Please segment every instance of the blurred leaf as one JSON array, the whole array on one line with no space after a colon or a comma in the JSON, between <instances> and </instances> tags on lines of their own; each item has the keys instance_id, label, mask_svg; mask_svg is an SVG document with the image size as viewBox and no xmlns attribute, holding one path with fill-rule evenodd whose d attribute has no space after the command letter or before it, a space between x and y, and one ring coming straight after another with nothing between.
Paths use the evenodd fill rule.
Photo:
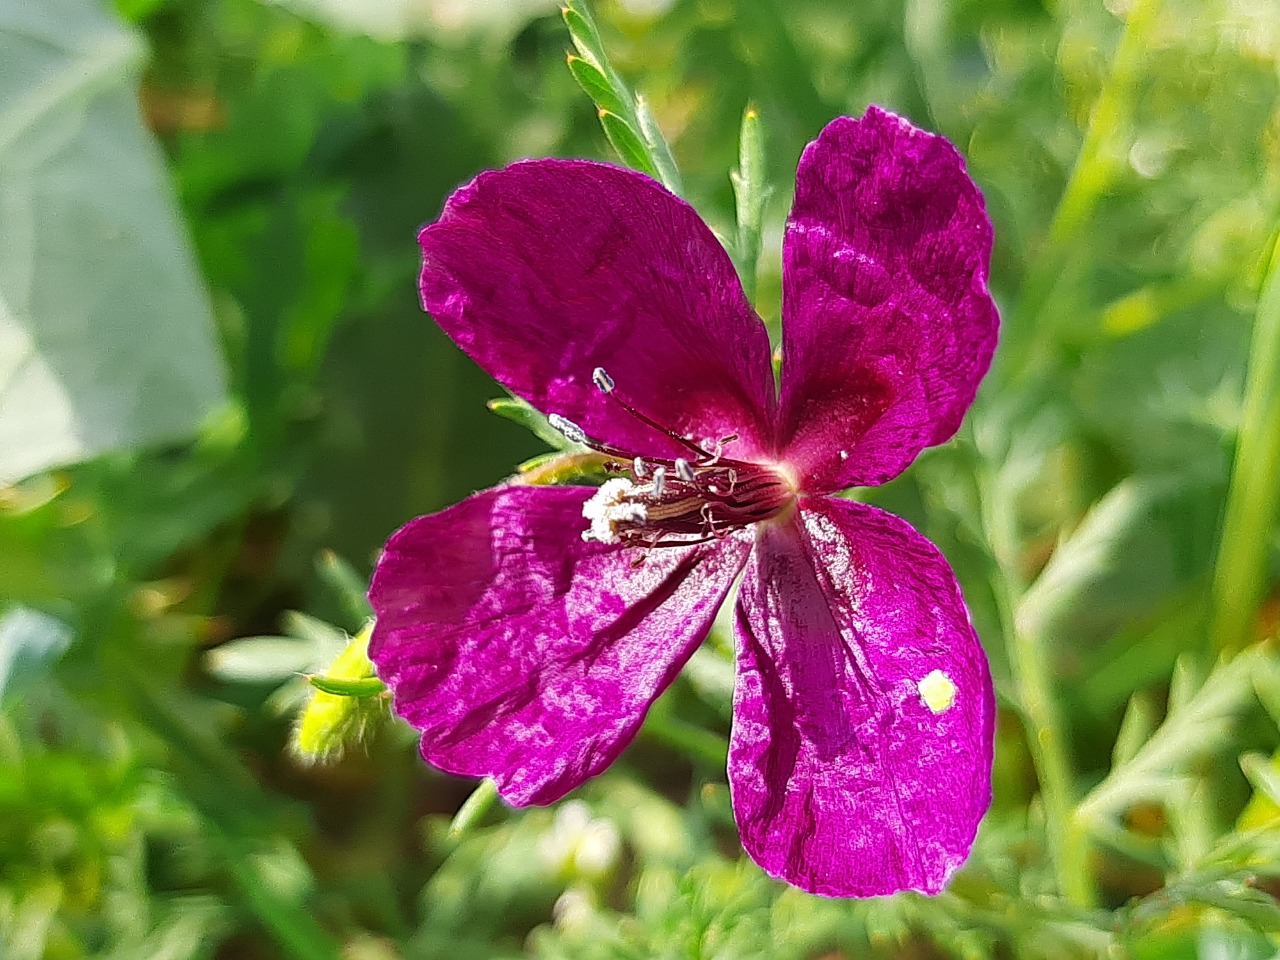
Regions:
<instances>
[{"instance_id":1,"label":"blurred leaf","mask_svg":"<svg viewBox=\"0 0 1280 960\"><path fill-rule=\"evenodd\" d=\"M1182 702L1171 704L1169 715L1151 737L1136 751L1128 762L1113 769L1079 804L1078 815L1088 824L1123 813L1131 804L1143 800L1161 801L1171 787L1190 775L1193 761L1221 747L1233 735L1238 715L1251 701L1253 677L1260 663L1273 654L1264 647L1255 647L1218 666L1198 690Z\"/></svg>"},{"instance_id":2,"label":"blurred leaf","mask_svg":"<svg viewBox=\"0 0 1280 960\"><path fill-rule=\"evenodd\" d=\"M23 607L12 607L0 616L0 702L12 695L25 683L46 672L61 656L71 643L72 629L56 618L38 611Z\"/></svg>"},{"instance_id":3,"label":"blurred leaf","mask_svg":"<svg viewBox=\"0 0 1280 960\"><path fill-rule=\"evenodd\" d=\"M1088 639L1099 640L1123 627L1164 598L1190 584L1206 570L1211 554L1208 544L1217 515L1210 499L1218 484L1189 474L1130 478L1121 482L1091 508L1077 528L1055 548L1048 563L1020 600L1015 616L1021 629L1080 647Z\"/></svg>"},{"instance_id":4,"label":"blurred leaf","mask_svg":"<svg viewBox=\"0 0 1280 960\"><path fill-rule=\"evenodd\" d=\"M1269 568L1270 543L1266 533L1273 530L1280 513L1280 233L1275 234L1255 315L1242 413L1214 575L1211 635L1217 651L1232 653L1253 640L1253 621L1271 580Z\"/></svg>"},{"instance_id":5,"label":"blurred leaf","mask_svg":"<svg viewBox=\"0 0 1280 960\"><path fill-rule=\"evenodd\" d=\"M213 677L229 682L250 683L281 682L312 670L326 662L325 652L329 645L293 637L273 636L262 636L239 639L225 643L208 652L205 657L206 668Z\"/></svg>"},{"instance_id":6,"label":"blurred leaf","mask_svg":"<svg viewBox=\"0 0 1280 960\"><path fill-rule=\"evenodd\" d=\"M360 630L374 614L367 598L368 584L354 569L350 564L331 550L324 550L317 558L317 570L321 577L337 597L342 609L349 619L351 629Z\"/></svg>"},{"instance_id":7,"label":"blurred leaf","mask_svg":"<svg viewBox=\"0 0 1280 960\"><path fill-rule=\"evenodd\" d=\"M209 305L171 201L159 152L140 122L135 96L143 52L142 43L90 0L50 0L36 4L7 4L0 8L0 215L0 411L0 483L116 449L169 441L188 435L224 399L223 376Z\"/></svg>"}]
</instances>

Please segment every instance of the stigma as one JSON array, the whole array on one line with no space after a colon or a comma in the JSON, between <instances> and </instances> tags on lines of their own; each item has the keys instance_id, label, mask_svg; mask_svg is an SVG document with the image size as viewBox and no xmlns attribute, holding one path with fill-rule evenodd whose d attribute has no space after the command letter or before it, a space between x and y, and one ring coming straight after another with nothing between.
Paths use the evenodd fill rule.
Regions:
<instances>
[{"instance_id":1,"label":"stigma","mask_svg":"<svg viewBox=\"0 0 1280 960\"><path fill-rule=\"evenodd\" d=\"M614 381L602 368L596 368L591 377L601 394L658 433L686 448L688 455L671 458L622 449L590 438L579 426L555 414L548 421L567 438L609 456L605 469L620 475L608 479L583 505L583 515L590 523L581 535L584 541L646 548L689 545L719 539L735 531L776 516L789 508L796 496L794 484L777 465L735 459L727 453L738 437L731 436L695 441L660 425L623 400Z\"/></svg>"}]
</instances>

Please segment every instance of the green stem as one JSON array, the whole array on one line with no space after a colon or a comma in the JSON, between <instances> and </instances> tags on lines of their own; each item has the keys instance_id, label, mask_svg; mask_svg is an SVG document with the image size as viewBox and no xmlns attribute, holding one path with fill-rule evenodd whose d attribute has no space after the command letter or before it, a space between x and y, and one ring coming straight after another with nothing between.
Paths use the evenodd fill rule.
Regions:
<instances>
[{"instance_id":1,"label":"green stem","mask_svg":"<svg viewBox=\"0 0 1280 960\"><path fill-rule=\"evenodd\" d=\"M1273 242L1255 317L1241 420L1239 427L1232 474L1213 579L1210 636L1217 651L1233 655L1248 643L1255 614L1268 586L1268 563L1271 536L1280 504L1280 233Z\"/></svg>"},{"instance_id":2,"label":"green stem","mask_svg":"<svg viewBox=\"0 0 1280 960\"><path fill-rule=\"evenodd\" d=\"M1052 657L1038 634L1019 621L1016 611L1026 586L1017 569L1017 535L1015 518L1008 499L996 494L994 479L981 470L978 477L983 526L996 565L993 587L1005 637L1018 704L1026 728L1027 742L1036 771L1046 816L1049 850L1060 894L1077 907L1091 907L1095 902L1085 832L1074 811L1073 776L1063 720L1055 697L1050 670Z\"/></svg>"},{"instance_id":3,"label":"green stem","mask_svg":"<svg viewBox=\"0 0 1280 960\"><path fill-rule=\"evenodd\" d=\"M469 833L487 814L495 805L498 799L498 793L494 781L486 776L479 784L458 810L448 828L449 839L457 840Z\"/></svg>"}]
</instances>

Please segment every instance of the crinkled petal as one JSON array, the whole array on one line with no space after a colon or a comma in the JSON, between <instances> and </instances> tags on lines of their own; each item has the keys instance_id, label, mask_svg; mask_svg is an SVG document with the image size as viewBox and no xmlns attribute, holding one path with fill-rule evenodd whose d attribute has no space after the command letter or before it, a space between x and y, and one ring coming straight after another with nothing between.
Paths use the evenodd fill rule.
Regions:
<instances>
[{"instance_id":1,"label":"crinkled petal","mask_svg":"<svg viewBox=\"0 0 1280 960\"><path fill-rule=\"evenodd\" d=\"M729 761L731 793L744 847L765 871L811 892L834 896L872 896L908 889L936 894L966 857L990 799L995 702L987 663L950 567L934 546L900 519L869 506L821 497L805 500L798 520L763 527L741 588L737 609L738 670Z\"/></svg>"},{"instance_id":2,"label":"crinkled petal","mask_svg":"<svg viewBox=\"0 0 1280 960\"><path fill-rule=\"evenodd\" d=\"M610 165L585 161L537 160L485 173L451 196L439 221L424 228L419 237L424 259L420 282L423 305L442 327L485 371L543 411L567 417L598 439L646 455L679 455L684 450L601 395L591 380L594 368L601 367L615 380L618 396L669 430L705 441L738 434L734 456L772 455L774 388L767 333L746 299L728 255L693 209L648 177Z\"/></svg>"},{"instance_id":3,"label":"crinkled petal","mask_svg":"<svg viewBox=\"0 0 1280 960\"><path fill-rule=\"evenodd\" d=\"M486 490L442 512L412 521L390 539L375 571L369 596L377 618L369 650L380 677L392 688L395 710L422 733L421 750L426 761L452 774L493 777L502 796L515 805L550 803L608 766L634 737L648 708L703 639L750 547L742 538L686 548L656 549L637 567L635 551L581 541L581 507L591 488L510 487Z\"/></svg>"},{"instance_id":4,"label":"crinkled petal","mask_svg":"<svg viewBox=\"0 0 1280 960\"><path fill-rule=\"evenodd\" d=\"M784 280L782 402L779 445L789 446L783 458L798 467L810 492L824 492L885 482L900 473L924 447L948 440L957 429L992 359L999 317L986 287L993 235L980 192L967 174L961 156L945 138L919 130L901 118L871 106L861 119L837 118L805 151L798 170L796 195L784 242Z\"/></svg>"}]
</instances>

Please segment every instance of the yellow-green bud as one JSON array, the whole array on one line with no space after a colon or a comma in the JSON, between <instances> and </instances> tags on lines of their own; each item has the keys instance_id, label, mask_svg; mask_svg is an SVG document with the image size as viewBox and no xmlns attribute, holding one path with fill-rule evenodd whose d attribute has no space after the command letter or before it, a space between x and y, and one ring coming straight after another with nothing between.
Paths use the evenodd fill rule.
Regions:
<instances>
[{"instance_id":1,"label":"yellow-green bud","mask_svg":"<svg viewBox=\"0 0 1280 960\"><path fill-rule=\"evenodd\" d=\"M368 645L373 623L358 633L323 674L307 677L312 689L309 700L300 714L294 730L291 747L295 756L307 763L331 762L340 758L349 746L362 742L378 722L386 716L385 687L377 677L368 656Z\"/></svg>"}]
</instances>

